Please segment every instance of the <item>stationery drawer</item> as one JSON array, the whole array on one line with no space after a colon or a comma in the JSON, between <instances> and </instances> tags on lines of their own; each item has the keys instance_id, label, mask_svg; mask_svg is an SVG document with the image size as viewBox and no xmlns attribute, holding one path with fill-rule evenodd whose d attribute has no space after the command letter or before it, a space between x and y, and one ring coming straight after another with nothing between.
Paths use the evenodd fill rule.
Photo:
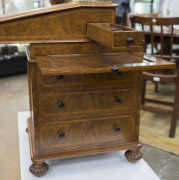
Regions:
<instances>
[{"instance_id":1,"label":"stationery drawer","mask_svg":"<svg viewBox=\"0 0 179 180\"><path fill-rule=\"evenodd\" d=\"M137 88L130 88L126 89L113 89L109 90L87 91L75 91L71 92L45 93L39 93L37 97L38 113L38 121L57 121L62 120L82 118L87 117L104 116L111 115L122 114L134 111L139 108L139 96Z\"/></svg>"},{"instance_id":2,"label":"stationery drawer","mask_svg":"<svg viewBox=\"0 0 179 180\"><path fill-rule=\"evenodd\" d=\"M40 123L39 126L40 150L40 152L68 151L79 149L84 149L102 146L107 146L111 145L137 141L138 127L138 116L130 114L131 115L126 115L115 117L88 119L89 120L82 120L62 122L51 122Z\"/></svg>"},{"instance_id":3,"label":"stationery drawer","mask_svg":"<svg viewBox=\"0 0 179 180\"><path fill-rule=\"evenodd\" d=\"M133 47L142 47L143 45L143 33L142 31L138 31L132 28L127 27L115 24L107 23L88 23L87 28L87 37L104 45L115 50L116 49L121 50L118 48L123 47L125 47L129 49L130 49L131 45Z\"/></svg>"},{"instance_id":4,"label":"stationery drawer","mask_svg":"<svg viewBox=\"0 0 179 180\"><path fill-rule=\"evenodd\" d=\"M114 73L105 73L91 74L71 75L53 75L49 76L41 75L39 71L37 71L37 87L39 91L44 92L54 91L79 90L91 89L95 89L108 88L106 87L110 85L114 88L123 87L121 88L128 87L137 87L138 85L139 80L139 76L138 72L123 72L118 75Z\"/></svg>"}]
</instances>

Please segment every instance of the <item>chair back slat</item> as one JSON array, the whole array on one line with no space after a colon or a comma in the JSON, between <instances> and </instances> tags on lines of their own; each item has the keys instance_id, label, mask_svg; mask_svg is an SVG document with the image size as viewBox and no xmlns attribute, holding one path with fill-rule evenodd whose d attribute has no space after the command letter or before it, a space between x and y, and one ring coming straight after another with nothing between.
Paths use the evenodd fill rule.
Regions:
<instances>
[{"instance_id":1,"label":"chair back slat","mask_svg":"<svg viewBox=\"0 0 179 180\"><path fill-rule=\"evenodd\" d=\"M176 50L174 51L178 53L174 55L173 50L173 46L174 42L176 42L174 38L179 38L179 33L177 33L174 29L174 25L179 25L179 17L166 17L168 18L157 17L157 13L156 15L155 13L153 17L152 14L147 15L149 14L135 15L133 13L131 24L134 29L136 24L140 24L144 32L146 39L144 48L145 52L147 48L147 45L151 44L151 54L158 57L164 58L168 60L173 59L175 56L175 59L178 59L178 55L179 49L177 52ZM148 30L149 29L145 27L149 27L150 28L148 32ZM171 30L170 28L171 26ZM160 46L160 50L159 48Z\"/></svg>"},{"instance_id":2,"label":"chair back slat","mask_svg":"<svg viewBox=\"0 0 179 180\"><path fill-rule=\"evenodd\" d=\"M142 31L144 31L144 25L142 24L141 23L142 27Z\"/></svg>"},{"instance_id":3,"label":"chair back slat","mask_svg":"<svg viewBox=\"0 0 179 180\"><path fill-rule=\"evenodd\" d=\"M133 15L134 17L134 23L142 24L147 25L167 25L165 26L174 25L179 25L179 18L177 17L169 17L165 18L161 17L151 17L143 16L142 14L140 15Z\"/></svg>"},{"instance_id":4,"label":"chair back slat","mask_svg":"<svg viewBox=\"0 0 179 180\"><path fill-rule=\"evenodd\" d=\"M174 37L173 39L174 31L173 24L171 27L171 31L170 44L170 55L172 58L173 46L173 41Z\"/></svg>"},{"instance_id":5,"label":"chair back slat","mask_svg":"<svg viewBox=\"0 0 179 180\"><path fill-rule=\"evenodd\" d=\"M161 57L163 54L163 25L159 26L161 27L161 33L160 42L161 52L160 50Z\"/></svg>"},{"instance_id":6,"label":"chair back slat","mask_svg":"<svg viewBox=\"0 0 179 180\"><path fill-rule=\"evenodd\" d=\"M150 37L151 41L151 54L153 55L154 54L153 49L154 51L154 38L153 29L153 25L150 25L150 29L151 33Z\"/></svg>"},{"instance_id":7,"label":"chair back slat","mask_svg":"<svg viewBox=\"0 0 179 180\"><path fill-rule=\"evenodd\" d=\"M169 137L174 137L177 125L177 121L179 106L179 61L175 61L178 62L176 70L168 70L164 69L148 71L144 71L143 74L142 90L141 105L142 103L141 109L162 113L168 113L169 111L167 109L150 106L144 103L147 102L165 105L172 105L173 109L170 111L172 117L171 121ZM157 18L155 13L153 17L152 14L147 14L145 15L133 15L133 24L141 24L145 39L145 51L151 47L151 54L156 57L168 60L179 60L179 32L176 31L174 25L179 25L179 17L175 18ZM175 83L176 87L174 99L174 103L170 103L165 101L158 101L154 99L149 99L145 97L146 91L146 87L147 81L153 81L155 84L155 92L158 92L158 83ZM159 78L156 82L155 78Z\"/></svg>"},{"instance_id":8,"label":"chair back slat","mask_svg":"<svg viewBox=\"0 0 179 180\"><path fill-rule=\"evenodd\" d=\"M146 54L146 44L144 42L144 50ZM145 25L141 24L142 28L142 31L144 31L144 26Z\"/></svg>"}]
</instances>

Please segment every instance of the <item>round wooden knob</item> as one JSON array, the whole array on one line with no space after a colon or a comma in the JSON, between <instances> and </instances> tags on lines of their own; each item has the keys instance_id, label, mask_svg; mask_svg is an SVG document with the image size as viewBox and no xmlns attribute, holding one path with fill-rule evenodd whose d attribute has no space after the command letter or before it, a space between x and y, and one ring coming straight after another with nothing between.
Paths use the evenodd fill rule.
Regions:
<instances>
[{"instance_id":1,"label":"round wooden knob","mask_svg":"<svg viewBox=\"0 0 179 180\"><path fill-rule=\"evenodd\" d=\"M118 97L114 100L119 104L122 102L122 99Z\"/></svg>"},{"instance_id":2,"label":"round wooden knob","mask_svg":"<svg viewBox=\"0 0 179 180\"><path fill-rule=\"evenodd\" d=\"M62 75L58 75L57 78L59 80L61 80L65 77Z\"/></svg>"},{"instance_id":3,"label":"round wooden knob","mask_svg":"<svg viewBox=\"0 0 179 180\"><path fill-rule=\"evenodd\" d=\"M92 125L92 121L90 119L88 122L89 127L90 126Z\"/></svg>"},{"instance_id":4,"label":"round wooden knob","mask_svg":"<svg viewBox=\"0 0 179 180\"><path fill-rule=\"evenodd\" d=\"M65 136L65 134L63 132L59 132L59 136L60 138L64 138Z\"/></svg>"},{"instance_id":5,"label":"round wooden knob","mask_svg":"<svg viewBox=\"0 0 179 180\"><path fill-rule=\"evenodd\" d=\"M117 67L113 67L112 70L112 72L117 73L119 72Z\"/></svg>"},{"instance_id":6,"label":"round wooden knob","mask_svg":"<svg viewBox=\"0 0 179 180\"><path fill-rule=\"evenodd\" d=\"M128 44L133 44L134 43L134 39L132 38L128 38L127 41Z\"/></svg>"},{"instance_id":7,"label":"round wooden knob","mask_svg":"<svg viewBox=\"0 0 179 180\"><path fill-rule=\"evenodd\" d=\"M120 127L119 126L115 126L114 128L115 132L119 132L120 131Z\"/></svg>"},{"instance_id":8,"label":"round wooden knob","mask_svg":"<svg viewBox=\"0 0 179 180\"><path fill-rule=\"evenodd\" d=\"M122 72L119 72L118 68L117 67L113 67L112 69L112 73L113 72L119 76L119 77L122 76Z\"/></svg>"},{"instance_id":9,"label":"round wooden knob","mask_svg":"<svg viewBox=\"0 0 179 180\"><path fill-rule=\"evenodd\" d=\"M122 77L122 74L124 73L120 72L115 73L120 77L121 75Z\"/></svg>"},{"instance_id":10,"label":"round wooden knob","mask_svg":"<svg viewBox=\"0 0 179 180\"><path fill-rule=\"evenodd\" d=\"M61 102L58 103L59 108L64 108L64 104Z\"/></svg>"}]
</instances>

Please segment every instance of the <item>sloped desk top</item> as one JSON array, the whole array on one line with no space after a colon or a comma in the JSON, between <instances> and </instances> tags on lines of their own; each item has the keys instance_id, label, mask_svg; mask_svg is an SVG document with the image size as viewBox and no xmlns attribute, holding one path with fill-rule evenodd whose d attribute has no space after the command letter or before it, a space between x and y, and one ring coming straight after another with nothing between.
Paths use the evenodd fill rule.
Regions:
<instances>
[{"instance_id":1,"label":"sloped desk top","mask_svg":"<svg viewBox=\"0 0 179 180\"><path fill-rule=\"evenodd\" d=\"M101 8L108 7L118 7L118 5L117 4L103 3L76 3L78 4L70 3L62 3L64 4L54 5L50 7L44 7L30 10L22 12L22 13L13 14L0 16L0 23L3 22L5 22L15 20L22 18L31 17L36 15L40 15L54 12L58 11L62 11L66 10L79 8L82 7L97 7Z\"/></svg>"},{"instance_id":2,"label":"sloped desk top","mask_svg":"<svg viewBox=\"0 0 179 180\"><path fill-rule=\"evenodd\" d=\"M100 23L98 22L111 23L115 23L115 8L119 5L113 4L107 4L103 3L97 4L89 3L87 4L84 3L80 4L69 4L55 5L51 7L41 8L34 10L29 11L22 13L5 16L0 17L0 44L24 43L22 44L29 43L35 43L58 42L74 42L72 41L79 42L89 42L90 40L88 39L86 34L87 30L87 23L89 22Z\"/></svg>"}]
</instances>

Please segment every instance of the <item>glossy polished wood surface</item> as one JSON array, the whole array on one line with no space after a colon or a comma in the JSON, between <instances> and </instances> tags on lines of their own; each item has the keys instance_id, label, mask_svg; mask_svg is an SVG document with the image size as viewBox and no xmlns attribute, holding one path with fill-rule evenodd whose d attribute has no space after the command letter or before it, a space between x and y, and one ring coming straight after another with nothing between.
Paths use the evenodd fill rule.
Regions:
<instances>
[{"instance_id":1,"label":"glossy polished wood surface","mask_svg":"<svg viewBox=\"0 0 179 180\"><path fill-rule=\"evenodd\" d=\"M85 90L104 89L108 89L109 87L116 88L136 87L138 86L139 78L139 73L135 71L133 72L123 72L119 75L121 76L114 74L116 73L105 73L87 74L79 75L81 74L69 75L63 75L57 74L59 75L53 75L49 76L41 75L39 68L37 68L36 75L37 80L37 84L36 86L38 91L41 92L54 92L59 91L57 92L64 91L68 91Z\"/></svg>"},{"instance_id":2,"label":"glossy polished wood surface","mask_svg":"<svg viewBox=\"0 0 179 180\"><path fill-rule=\"evenodd\" d=\"M114 24L106 23L88 23L87 32L87 37L98 42L104 45L113 49L117 49L119 47L129 47L133 46L135 47L139 46L139 47L143 46L143 33L134 29L118 25Z\"/></svg>"},{"instance_id":3,"label":"glossy polished wood surface","mask_svg":"<svg viewBox=\"0 0 179 180\"><path fill-rule=\"evenodd\" d=\"M65 0L50 0L50 3L53 5L60 4L65 2Z\"/></svg>"},{"instance_id":4,"label":"glossy polished wood surface","mask_svg":"<svg viewBox=\"0 0 179 180\"><path fill-rule=\"evenodd\" d=\"M148 68L151 69L156 69L156 68L160 69L171 68L175 67L173 63L167 62L161 59L155 58L149 56L139 57L135 55L131 55L130 53L122 53L116 54L112 53L114 54L101 54L95 55L91 54L87 55L76 54L72 55L64 55L60 56L60 55L56 56L56 55L52 56L36 57L36 60L42 74L43 75L65 74L67 75L74 74L81 74L102 73L108 73L114 71L111 69L116 68L120 71L139 70L143 70Z\"/></svg>"},{"instance_id":5,"label":"glossy polished wood surface","mask_svg":"<svg viewBox=\"0 0 179 180\"><path fill-rule=\"evenodd\" d=\"M121 150L127 150L125 156L129 161L134 162L142 158L142 155L139 150L142 146L138 139L139 131L140 98L142 70L175 67L172 63L167 62L157 58L143 56L142 52L143 48L141 42L142 32L138 32L124 27L114 35L114 31L106 29L109 27L106 23L115 24L115 4L92 4L69 4L59 5L49 8L43 8L39 10L13 16L7 16L0 19L0 42L3 43L17 42L22 43L26 42L30 43L30 48L27 48L28 62L28 74L29 92L30 110L31 116L28 120L28 129L31 157L33 163L30 167L30 172L36 176L42 176L47 172L49 168L45 161L49 160L102 153ZM87 37L89 23L100 23L99 26L95 26L100 39ZM98 41L102 38L101 27L101 23L105 23L105 31L112 35L105 43ZM126 45L126 41L130 38L134 38L135 43L132 45Z\"/></svg>"},{"instance_id":6,"label":"glossy polished wood surface","mask_svg":"<svg viewBox=\"0 0 179 180\"><path fill-rule=\"evenodd\" d=\"M118 53L131 52L143 55L143 47L134 47L136 46L128 47L119 47L116 49L118 50L109 48L103 45L90 40L91 39L86 39L88 40L77 40L63 41L60 43L59 43L56 41L48 41L50 42L45 41L42 45L42 43L31 44L30 49L30 55L31 59L34 59L36 55L37 56L57 55L70 54L92 54L109 53L113 53L117 52Z\"/></svg>"},{"instance_id":7,"label":"glossy polished wood surface","mask_svg":"<svg viewBox=\"0 0 179 180\"><path fill-rule=\"evenodd\" d=\"M114 115L122 114L139 110L139 105L138 107L139 101L138 97L139 95L136 87L131 89L98 90L79 92L73 91L75 92L66 92L46 94L42 93L38 94L37 98L38 104L38 121L57 121L73 119L89 117L95 117L111 115L116 114Z\"/></svg>"},{"instance_id":8,"label":"glossy polished wood surface","mask_svg":"<svg viewBox=\"0 0 179 180\"><path fill-rule=\"evenodd\" d=\"M45 9L41 8L41 12L37 13L34 11L29 14L25 14L21 15L19 14L20 19L14 19L10 17L2 18L0 21L0 43L16 43L43 42L51 40L57 41L76 40L78 39L83 40L87 40L86 34L87 28L86 26L87 22L114 22L115 18L115 13L114 8L115 6L111 4L110 8L104 5L94 7L89 5L77 5L79 6L73 5L67 5L63 6L57 5L59 6L55 8ZM74 21L75 18L79 21Z\"/></svg>"},{"instance_id":9,"label":"glossy polished wood surface","mask_svg":"<svg viewBox=\"0 0 179 180\"><path fill-rule=\"evenodd\" d=\"M135 126L139 123L135 119L137 114L131 114L129 115L124 115L112 117L95 118L91 118L84 120L75 120L64 122L65 121L55 122L51 123L47 122L40 124L40 152L46 152L65 151L69 151L81 149L89 149L89 148L113 145L117 143L128 143L132 141L138 141L138 135L137 137L138 130Z\"/></svg>"},{"instance_id":10,"label":"glossy polished wood surface","mask_svg":"<svg viewBox=\"0 0 179 180\"><path fill-rule=\"evenodd\" d=\"M66 4L58 5L50 7L45 7L39 8L35 10L29 10L21 13L8 15L4 15L0 17L0 22L5 22L19 19L23 18L32 17L38 15L51 13L53 12L66 10L78 8L83 7L104 8L102 7L111 8L115 11L114 7L118 7L118 5L117 4L105 3L75 3L77 4L72 3L68 3Z\"/></svg>"},{"instance_id":11,"label":"glossy polished wood surface","mask_svg":"<svg viewBox=\"0 0 179 180\"><path fill-rule=\"evenodd\" d=\"M66 40L61 40L58 42L52 41L41 43L33 43L30 47L29 61L30 73L29 71L31 104L32 116L29 120L29 134L31 147L32 169L37 166L36 170L44 168L44 174L47 170L47 166L44 161L54 159L94 154L127 149L125 155L128 160L132 162L139 160L142 156L139 150L142 146L138 141L139 129L140 98L141 82L141 71L148 69L173 68L174 64L155 58L142 55L143 48L140 39L136 39L140 46L132 45L126 46L126 42L117 48L107 47L105 43L100 44L95 42L90 39L75 39L65 36ZM132 36L135 31L129 35L127 29L123 38L136 37ZM122 40L119 35L120 40L116 41L109 39L115 45ZM113 17L114 9L110 8L110 11ZM85 28L88 26L86 22ZM142 32L138 32L142 36ZM30 171L35 175L34 171Z\"/></svg>"}]
</instances>

